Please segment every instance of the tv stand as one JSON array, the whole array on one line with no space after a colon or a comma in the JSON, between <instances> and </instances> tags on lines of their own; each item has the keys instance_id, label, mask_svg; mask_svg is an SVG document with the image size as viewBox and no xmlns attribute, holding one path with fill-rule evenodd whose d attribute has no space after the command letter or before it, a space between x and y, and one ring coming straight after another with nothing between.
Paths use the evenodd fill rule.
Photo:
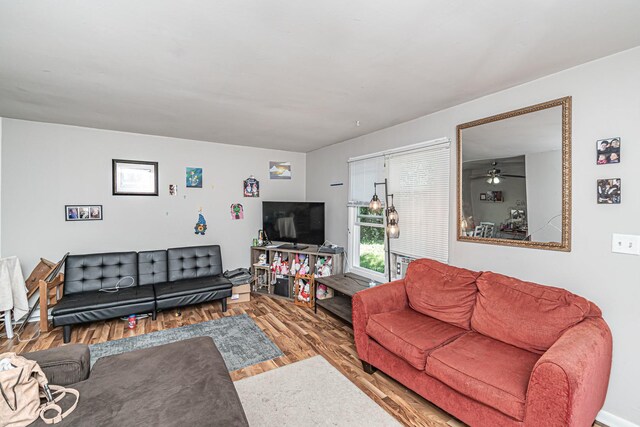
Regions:
<instances>
[{"instance_id":1,"label":"tv stand","mask_svg":"<svg viewBox=\"0 0 640 427\"><path fill-rule=\"evenodd\" d=\"M294 298L295 292L295 274L290 270L286 273L277 276L275 283L272 283L272 276L271 265L275 258L276 254L283 260L287 261L290 267L295 259L304 257L309 259L308 264L310 268L310 273L315 273L315 269L318 258L322 258L326 260L331 260L332 264L332 274L342 274L344 261L344 253L318 253L319 247L315 245L304 245L305 249L286 249L281 246L276 247L258 246L251 247L251 262L253 271L254 281L252 291L275 297L283 297L290 300ZM301 244L297 247L303 247Z\"/></svg>"},{"instance_id":2,"label":"tv stand","mask_svg":"<svg viewBox=\"0 0 640 427\"><path fill-rule=\"evenodd\" d=\"M278 249L291 250L303 250L308 248L310 246L306 245L300 245L296 243L292 243L294 244L283 244L278 246Z\"/></svg>"}]
</instances>

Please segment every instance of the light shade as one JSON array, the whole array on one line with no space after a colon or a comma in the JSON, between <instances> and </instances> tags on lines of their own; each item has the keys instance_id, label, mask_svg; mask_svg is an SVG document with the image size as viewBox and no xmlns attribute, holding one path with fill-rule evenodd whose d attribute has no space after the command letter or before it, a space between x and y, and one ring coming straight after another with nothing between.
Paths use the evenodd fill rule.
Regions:
<instances>
[{"instance_id":1,"label":"light shade","mask_svg":"<svg viewBox=\"0 0 640 427\"><path fill-rule=\"evenodd\" d=\"M388 238L399 238L399 231L400 233L399 227L397 221L393 220L390 220L387 226L387 234Z\"/></svg>"},{"instance_id":2,"label":"light shade","mask_svg":"<svg viewBox=\"0 0 640 427\"><path fill-rule=\"evenodd\" d=\"M374 194L371 200L369 205L369 209L373 211L378 211L382 208L382 204L377 194Z\"/></svg>"},{"instance_id":3,"label":"light shade","mask_svg":"<svg viewBox=\"0 0 640 427\"><path fill-rule=\"evenodd\" d=\"M389 222L394 221L397 223L399 220L399 216L397 211L393 205L391 205L388 210L387 213L387 217Z\"/></svg>"},{"instance_id":4,"label":"light shade","mask_svg":"<svg viewBox=\"0 0 640 427\"><path fill-rule=\"evenodd\" d=\"M486 182L490 184L499 184L500 182L500 178L496 176L492 176L488 178Z\"/></svg>"}]
</instances>

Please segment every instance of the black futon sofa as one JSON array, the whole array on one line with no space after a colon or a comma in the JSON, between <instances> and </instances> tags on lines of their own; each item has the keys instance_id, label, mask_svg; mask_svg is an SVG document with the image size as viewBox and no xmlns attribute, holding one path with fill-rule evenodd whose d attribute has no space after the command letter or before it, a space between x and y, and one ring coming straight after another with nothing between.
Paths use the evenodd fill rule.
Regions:
<instances>
[{"instance_id":1,"label":"black futon sofa","mask_svg":"<svg viewBox=\"0 0 640 427\"><path fill-rule=\"evenodd\" d=\"M71 325L136 314L151 313L154 321L159 310L216 300L221 300L222 312L226 311L226 298L232 296L232 283L223 276L220 245L212 245L139 252L124 252L67 256L65 267L65 277L63 297L52 310L53 326L64 326L64 342L69 343L71 335Z\"/></svg>"}]
</instances>

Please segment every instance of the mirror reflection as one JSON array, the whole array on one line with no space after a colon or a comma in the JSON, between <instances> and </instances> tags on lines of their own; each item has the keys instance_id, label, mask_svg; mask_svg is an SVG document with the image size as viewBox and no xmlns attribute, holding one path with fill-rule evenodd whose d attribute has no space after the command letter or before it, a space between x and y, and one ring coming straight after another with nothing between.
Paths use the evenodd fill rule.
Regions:
<instances>
[{"instance_id":1,"label":"mirror reflection","mask_svg":"<svg viewBox=\"0 0 640 427\"><path fill-rule=\"evenodd\" d=\"M563 212L564 198L568 198L568 186L563 180L563 164L569 157L563 155L563 140L567 142L566 151L569 143L563 132L568 132L568 117L563 112L563 103L556 102L544 108L536 108L532 111L524 113L526 109L458 126L459 162L459 240L489 240L493 243L502 244L556 246L552 249L568 249L569 212Z\"/></svg>"}]
</instances>

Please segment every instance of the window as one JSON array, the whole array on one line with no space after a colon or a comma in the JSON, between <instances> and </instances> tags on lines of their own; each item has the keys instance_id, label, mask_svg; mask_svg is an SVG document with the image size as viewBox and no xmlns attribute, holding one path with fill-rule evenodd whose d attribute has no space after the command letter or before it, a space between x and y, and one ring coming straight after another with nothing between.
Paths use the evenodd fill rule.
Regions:
<instances>
[{"instance_id":1,"label":"window","mask_svg":"<svg viewBox=\"0 0 640 427\"><path fill-rule=\"evenodd\" d=\"M349 238L348 251L350 270L375 280L384 281L386 269L385 224L384 211L374 212L369 210L368 205L374 191L374 183L384 181L385 173L383 155L351 162L349 164L350 179L349 184Z\"/></svg>"},{"instance_id":2,"label":"window","mask_svg":"<svg viewBox=\"0 0 640 427\"><path fill-rule=\"evenodd\" d=\"M399 214L400 238L390 240L391 253L416 258L429 258L448 263L449 221L449 201L450 155L449 146L440 144L428 148L390 155L387 162L389 190L394 196L394 204Z\"/></svg>"},{"instance_id":3,"label":"window","mask_svg":"<svg viewBox=\"0 0 640 427\"><path fill-rule=\"evenodd\" d=\"M371 210L367 207L356 207L356 217L354 225L354 238L357 243L357 266L381 274L385 274L385 224L383 210L377 213Z\"/></svg>"},{"instance_id":4,"label":"window","mask_svg":"<svg viewBox=\"0 0 640 427\"><path fill-rule=\"evenodd\" d=\"M394 195L394 204L399 216L400 238L390 240L390 256L393 263L396 255L417 258L427 257L448 263L449 188L450 170L449 140L444 138L425 143L349 160L349 233L348 258L351 271L378 281L388 281L388 274L385 219L383 210L379 212L370 211L368 206L374 191L374 183L388 180L388 192ZM378 186L376 191L382 202L385 203L384 186Z\"/></svg>"}]
</instances>

